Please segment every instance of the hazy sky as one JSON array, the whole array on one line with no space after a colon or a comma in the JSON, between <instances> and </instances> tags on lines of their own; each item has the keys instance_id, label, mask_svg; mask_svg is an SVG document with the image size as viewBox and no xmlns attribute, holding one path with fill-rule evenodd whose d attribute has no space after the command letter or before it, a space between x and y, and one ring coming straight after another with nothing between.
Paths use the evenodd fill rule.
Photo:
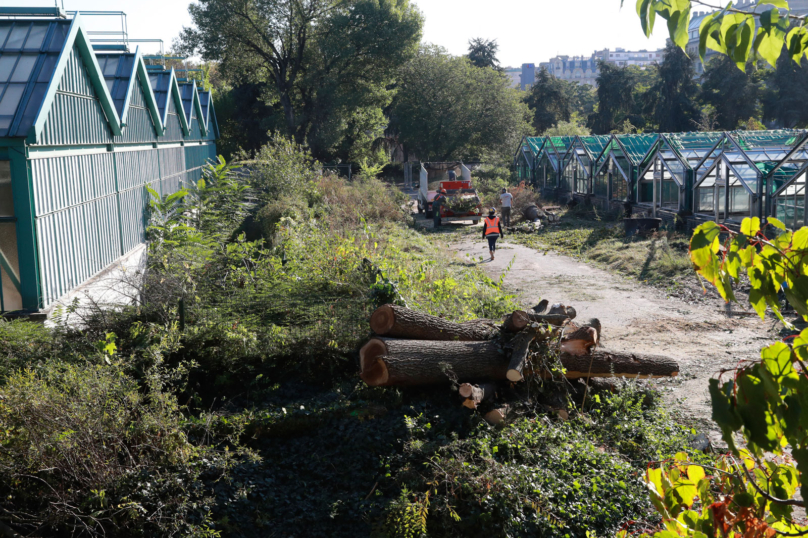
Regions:
<instances>
[{"instance_id":1,"label":"hazy sky","mask_svg":"<svg viewBox=\"0 0 808 538\"><path fill-rule=\"evenodd\" d=\"M626 0L624 9L620 10L620 0L414 0L425 17L424 40L441 45L454 54L465 54L469 38L480 37L497 40L500 46L500 59L503 65L519 66L524 63L545 61L556 54L589 55L595 50L604 48L653 49L664 46L666 34L663 20L651 40L643 36L634 8L635 0ZM57 0L69 10L113 10L127 12L130 38L158 38L164 40L168 48L183 26L191 23L186 9L190 0ZM55 0L0 0L0 6L53 6ZM88 25L95 29L119 28L119 20L86 18Z\"/></svg>"}]
</instances>

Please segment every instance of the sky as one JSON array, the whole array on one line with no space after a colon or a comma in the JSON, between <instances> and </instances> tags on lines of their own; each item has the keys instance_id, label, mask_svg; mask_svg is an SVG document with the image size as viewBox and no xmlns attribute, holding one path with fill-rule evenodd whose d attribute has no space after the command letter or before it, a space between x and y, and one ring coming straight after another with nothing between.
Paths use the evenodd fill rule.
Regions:
<instances>
[{"instance_id":1,"label":"sky","mask_svg":"<svg viewBox=\"0 0 808 538\"><path fill-rule=\"evenodd\" d=\"M629 50L664 48L667 33L663 21L651 39L646 39L641 30L639 20L634 9L635 0L625 0L625 7L620 10L620 0L413 0L425 17L424 41L443 46L454 55L466 54L469 39L476 37L496 39L500 47L499 58L502 65L518 67L523 63L540 63L558 54L590 56L595 50L622 48ZM189 0L0 0L0 6L53 6L55 1L62 2L67 10L126 11L130 39L163 39L166 50L183 27L191 24L187 9ZM85 21L90 30L120 28L120 19L87 17ZM152 49L157 45L140 45Z\"/></svg>"}]
</instances>

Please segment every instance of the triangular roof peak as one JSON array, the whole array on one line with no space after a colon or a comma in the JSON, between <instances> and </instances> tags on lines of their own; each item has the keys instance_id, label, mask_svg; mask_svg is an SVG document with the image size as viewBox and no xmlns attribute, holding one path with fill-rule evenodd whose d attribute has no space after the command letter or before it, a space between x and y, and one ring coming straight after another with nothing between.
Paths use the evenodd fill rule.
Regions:
<instances>
[{"instance_id":1,"label":"triangular roof peak","mask_svg":"<svg viewBox=\"0 0 808 538\"><path fill-rule=\"evenodd\" d=\"M168 105L169 99L174 99L175 109L180 121L184 134L187 135L189 131L188 119L185 114L181 92L174 68L169 71L153 71L149 73L149 81L155 96L163 127L167 124L169 107Z\"/></svg>"},{"instance_id":2,"label":"triangular roof peak","mask_svg":"<svg viewBox=\"0 0 808 538\"><path fill-rule=\"evenodd\" d=\"M85 67L93 89L106 116L111 132L117 136L121 134L121 121L113 99L105 81L87 32L83 27L81 17L78 12L72 21L50 80L35 121L27 134L29 141L35 143L39 141L61 81L74 48L78 51Z\"/></svg>"}]
</instances>

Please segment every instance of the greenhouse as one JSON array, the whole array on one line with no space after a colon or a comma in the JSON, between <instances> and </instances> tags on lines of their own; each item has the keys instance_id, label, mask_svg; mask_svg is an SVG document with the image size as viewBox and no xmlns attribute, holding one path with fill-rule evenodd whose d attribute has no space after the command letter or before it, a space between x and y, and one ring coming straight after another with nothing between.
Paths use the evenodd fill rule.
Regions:
<instances>
[{"instance_id":1,"label":"greenhouse","mask_svg":"<svg viewBox=\"0 0 808 538\"><path fill-rule=\"evenodd\" d=\"M172 193L200 177L203 164L216 156L217 125L210 93L178 79L174 70L147 64L139 50L94 45L79 15L69 16L58 8L0 8L0 45L0 281L0 312L45 310L67 294L144 244L149 195L147 185L163 194Z\"/></svg>"},{"instance_id":2,"label":"greenhouse","mask_svg":"<svg viewBox=\"0 0 808 538\"><path fill-rule=\"evenodd\" d=\"M527 179L547 197L577 197L608 206L629 203L645 209L656 216L691 215L693 222L709 219L735 226L746 216L775 216L793 228L808 223L808 213L804 210L808 204L808 132L796 130L703 132L531 138L531 151L525 153L525 173L522 179Z\"/></svg>"}]
</instances>

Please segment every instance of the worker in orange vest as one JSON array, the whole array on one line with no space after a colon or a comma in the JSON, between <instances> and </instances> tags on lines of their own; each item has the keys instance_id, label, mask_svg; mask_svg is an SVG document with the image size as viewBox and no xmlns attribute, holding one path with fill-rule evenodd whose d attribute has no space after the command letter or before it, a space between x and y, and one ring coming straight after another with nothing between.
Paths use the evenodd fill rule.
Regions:
<instances>
[{"instance_id":1,"label":"worker in orange vest","mask_svg":"<svg viewBox=\"0 0 808 538\"><path fill-rule=\"evenodd\" d=\"M483 227L483 238L488 240L491 259L489 260L493 261L495 257L496 243L498 238L503 237L504 239L504 234L502 230L500 219L496 215L496 209L490 208L488 216L484 218Z\"/></svg>"}]
</instances>

